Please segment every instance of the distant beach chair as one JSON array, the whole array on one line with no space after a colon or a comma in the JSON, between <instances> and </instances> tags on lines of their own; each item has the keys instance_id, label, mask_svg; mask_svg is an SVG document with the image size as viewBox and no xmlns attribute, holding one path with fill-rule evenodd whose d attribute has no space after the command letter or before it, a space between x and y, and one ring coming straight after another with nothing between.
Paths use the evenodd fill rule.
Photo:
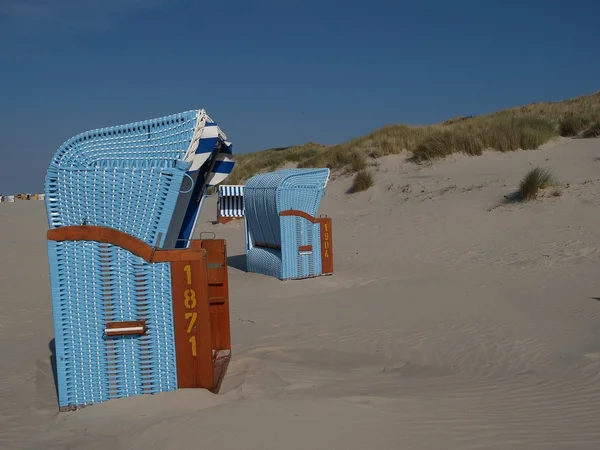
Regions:
<instances>
[{"instance_id":1,"label":"distant beach chair","mask_svg":"<svg viewBox=\"0 0 600 450\"><path fill-rule=\"evenodd\" d=\"M218 185L217 219L218 223L226 223L233 220L243 219L244 215L244 185Z\"/></svg>"},{"instance_id":2,"label":"distant beach chair","mask_svg":"<svg viewBox=\"0 0 600 450\"><path fill-rule=\"evenodd\" d=\"M247 271L268 275L282 279L298 279L333 274L332 224L330 218L316 216L330 174L329 169L287 169L274 172L256 175L248 180L244 188Z\"/></svg>"},{"instance_id":3,"label":"distant beach chair","mask_svg":"<svg viewBox=\"0 0 600 450\"><path fill-rule=\"evenodd\" d=\"M207 187L222 182L233 169L231 145L217 125L202 109L140 122L89 131L69 139L57 150L48 168L45 185L45 199L49 225L48 246L55 338L59 408L67 410L116 398L188 387L203 387L217 393L230 356L229 317L226 247L224 240L193 240L192 234Z\"/></svg>"}]
</instances>

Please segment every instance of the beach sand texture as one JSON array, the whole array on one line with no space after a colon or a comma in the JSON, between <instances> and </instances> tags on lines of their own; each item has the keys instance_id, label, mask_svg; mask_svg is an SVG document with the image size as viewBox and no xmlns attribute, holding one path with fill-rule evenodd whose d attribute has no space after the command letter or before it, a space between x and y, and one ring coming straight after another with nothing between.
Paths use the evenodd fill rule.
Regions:
<instances>
[{"instance_id":1,"label":"beach sand texture","mask_svg":"<svg viewBox=\"0 0 600 450\"><path fill-rule=\"evenodd\" d=\"M333 217L335 276L287 282L243 271L244 234L242 221L214 226L215 198L207 201L198 227L228 241L233 356L220 396L198 389L116 400L68 413L58 413L51 358L53 331L45 235L47 227L43 202L0 203L0 448L96 450L202 449L287 450L328 449L598 449L600 443L600 140L560 140L539 150L509 153L487 152L477 158L455 155L430 165L415 166L399 155L380 159L374 187L363 193L346 195L352 179L341 177L330 182L319 212ZM559 197L550 189L543 198L527 203L502 203L529 169L538 166L551 169L563 186Z\"/></svg>"}]
</instances>

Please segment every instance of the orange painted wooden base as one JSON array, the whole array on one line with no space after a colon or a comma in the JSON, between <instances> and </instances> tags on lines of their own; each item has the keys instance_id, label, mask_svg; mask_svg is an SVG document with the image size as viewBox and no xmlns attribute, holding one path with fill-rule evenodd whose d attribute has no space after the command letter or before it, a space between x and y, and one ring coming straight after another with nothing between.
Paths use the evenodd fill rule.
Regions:
<instances>
[{"instance_id":1,"label":"orange painted wooden base","mask_svg":"<svg viewBox=\"0 0 600 450\"><path fill-rule=\"evenodd\" d=\"M209 342L206 346L206 352L210 349L212 358L211 363L212 370L211 391L218 393L231 357L231 342L230 323L228 277L226 241L222 239L205 239L201 240L191 240L190 249L201 248L207 252L207 302L210 326Z\"/></svg>"},{"instance_id":2,"label":"orange painted wooden base","mask_svg":"<svg viewBox=\"0 0 600 450\"><path fill-rule=\"evenodd\" d=\"M231 350L229 299L228 275L226 240L222 239L204 239L202 240L192 240L190 248L202 248L207 252L208 268L208 302L210 310L211 330L212 336L211 341L213 350L217 351L226 350Z\"/></svg>"}]
</instances>

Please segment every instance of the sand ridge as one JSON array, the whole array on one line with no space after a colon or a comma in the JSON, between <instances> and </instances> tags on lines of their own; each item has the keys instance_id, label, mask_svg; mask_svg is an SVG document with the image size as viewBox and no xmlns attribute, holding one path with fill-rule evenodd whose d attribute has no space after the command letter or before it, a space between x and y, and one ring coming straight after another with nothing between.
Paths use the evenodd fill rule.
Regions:
<instances>
[{"instance_id":1,"label":"sand ridge","mask_svg":"<svg viewBox=\"0 0 600 450\"><path fill-rule=\"evenodd\" d=\"M333 218L335 276L284 282L243 271L243 224L214 225L215 199L207 200L200 222L201 229L228 240L233 359L219 396L197 389L112 401L69 414L57 414L49 345L53 336L45 241L46 223L42 201L0 205L0 263L0 347L4 362L0 367L0 448L13 449L170 449L194 447L264 449L597 449L599 444L600 383L600 285L598 281L600 176L600 140L560 140L539 150L504 154L490 151L478 157L455 155L436 163L416 166L399 155L379 159L375 186L367 192L346 195L352 180L339 176L330 185L319 211ZM551 169L561 184L559 197L549 191L543 198L527 204L504 202L528 169L537 166Z\"/></svg>"}]
</instances>

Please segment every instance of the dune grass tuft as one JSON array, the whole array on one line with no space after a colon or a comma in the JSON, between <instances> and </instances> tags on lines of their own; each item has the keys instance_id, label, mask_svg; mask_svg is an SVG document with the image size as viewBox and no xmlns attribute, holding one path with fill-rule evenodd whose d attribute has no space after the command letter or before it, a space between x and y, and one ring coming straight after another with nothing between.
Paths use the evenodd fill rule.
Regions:
<instances>
[{"instance_id":1,"label":"dune grass tuft","mask_svg":"<svg viewBox=\"0 0 600 450\"><path fill-rule=\"evenodd\" d=\"M518 196L521 201L526 201L535 199L542 190L555 184L555 181L553 176L549 170L538 167L529 171L521 181L519 185Z\"/></svg>"},{"instance_id":2,"label":"dune grass tuft","mask_svg":"<svg viewBox=\"0 0 600 450\"><path fill-rule=\"evenodd\" d=\"M366 163L366 157L364 153L356 152L352 152L352 153L349 166L350 166L350 171L354 173L354 172L358 172L365 169L367 164Z\"/></svg>"},{"instance_id":3,"label":"dune grass tuft","mask_svg":"<svg viewBox=\"0 0 600 450\"><path fill-rule=\"evenodd\" d=\"M356 173L353 180L353 183L350 189L350 192L353 193L364 191L368 189L374 185L374 177L373 173L365 169L363 169Z\"/></svg>"},{"instance_id":4,"label":"dune grass tuft","mask_svg":"<svg viewBox=\"0 0 600 450\"><path fill-rule=\"evenodd\" d=\"M600 137L600 121L598 121L594 123L581 134L585 138L596 138Z\"/></svg>"},{"instance_id":5,"label":"dune grass tuft","mask_svg":"<svg viewBox=\"0 0 600 450\"><path fill-rule=\"evenodd\" d=\"M244 182L255 174L269 171L273 171L288 163L294 163L298 164L316 156L327 146L312 142L310 142L304 145L292 147L275 148L257 152L238 155L234 157L236 162L233 172L227 179L227 183L232 184L236 184Z\"/></svg>"},{"instance_id":6,"label":"dune grass tuft","mask_svg":"<svg viewBox=\"0 0 600 450\"><path fill-rule=\"evenodd\" d=\"M589 125L591 121L588 117L570 112L566 114L560 119L559 126L559 132L561 136L565 137L569 137L576 136L585 129Z\"/></svg>"},{"instance_id":7,"label":"dune grass tuft","mask_svg":"<svg viewBox=\"0 0 600 450\"><path fill-rule=\"evenodd\" d=\"M446 157L456 152L462 152L471 155L481 155L484 148L484 141L478 133L471 134L455 130L436 130L417 145L413 152L413 160L418 162L423 161Z\"/></svg>"},{"instance_id":8,"label":"dune grass tuft","mask_svg":"<svg viewBox=\"0 0 600 450\"><path fill-rule=\"evenodd\" d=\"M473 156L481 155L486 148L492 149L503 152L514 151L520 149L526 150L535 149L555 136L554 126L546 120L528 117L498 117L494 119L482 120L466 125L460 124L454 127L434 131L419 144L413 151L413 159L418 162L431 159L442 158L454 153L462 153Z\"/></svg>"}]
</instances>

